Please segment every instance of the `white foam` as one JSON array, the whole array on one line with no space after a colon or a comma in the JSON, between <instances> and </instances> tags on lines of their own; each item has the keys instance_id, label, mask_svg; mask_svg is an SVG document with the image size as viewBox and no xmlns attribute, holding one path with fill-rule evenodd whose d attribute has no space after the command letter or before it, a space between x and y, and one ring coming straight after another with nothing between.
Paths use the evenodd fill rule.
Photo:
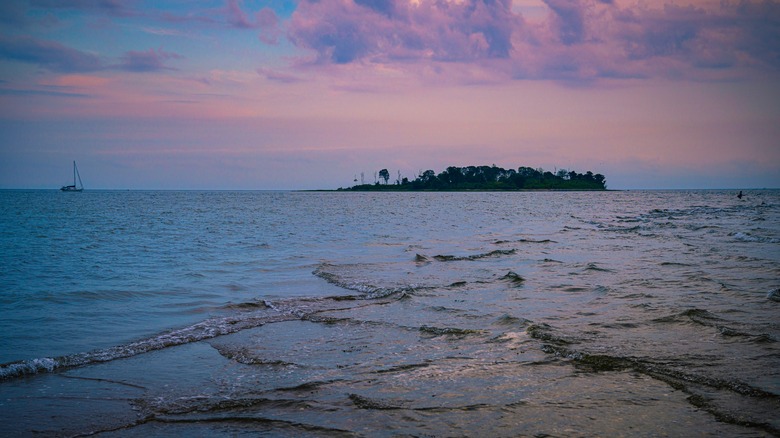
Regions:
<instances>
[{"instance_id":1,"label":"white foam","mask_svg":"<svg viewBox=\"0 0 780 438\"><path fill-rule=\"evenodd\" d=\"M37 358L35 359L7 364L0 366L0 380L3 380L26 375L36 374L40 372L50 372L60 366L60 362L52 358Z\"/></svg>"},{"instance_id":2,"label":"white foam","mask_svg":"<svg viewBox=\"0 0 780 438\"><path fill-rule=\"evenodd\" d=\"M213 318L179 329L169 331L152 337L127 344L54 358L39 358L0 365L0 380L6 380L23 376L55 371L56 369L76 367L130 357L152 351L212 338L246 329L260 326L266 323L301 318L300 314L292 312L270 314L260 311L225 317Z\"/></svg>"},{"instance_id":3,"label":"white foam","mask_svg":"<svg viewBox=\"0 0 780 438\"><path fill-rule=\"evenodd\" d=\"M737 232L728 234L736 240L744 242L750 242L773 243L780 243L780 239L766 237L756 236L749 233L743 232Z\"/></svg>"}]
</instances>

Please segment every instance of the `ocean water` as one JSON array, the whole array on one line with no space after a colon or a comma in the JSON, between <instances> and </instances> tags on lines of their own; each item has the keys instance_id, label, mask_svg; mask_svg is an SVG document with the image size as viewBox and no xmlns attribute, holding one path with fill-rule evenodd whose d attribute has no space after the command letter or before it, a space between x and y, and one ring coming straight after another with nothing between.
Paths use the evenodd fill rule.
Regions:
<instances>
[{"instance_id":1,"label":"ocean water","mask_svg":"<svg viewBox=\"0 0 780 438\"><path fill-rule=\"evenodd\" d=\"M0 191L0 435L83 436L655 436L779 436L780 427L780 190L748 191L741 201L733 191L506 192L414 193L123 191Z\"/></svg>"}]
</instances>

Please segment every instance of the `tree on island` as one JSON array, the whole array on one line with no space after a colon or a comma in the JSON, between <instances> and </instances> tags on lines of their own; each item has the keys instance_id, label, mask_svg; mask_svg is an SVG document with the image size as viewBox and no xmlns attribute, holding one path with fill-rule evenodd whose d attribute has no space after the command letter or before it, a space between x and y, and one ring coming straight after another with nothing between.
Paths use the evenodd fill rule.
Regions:
<instances>
[{"instance_id":1,"label":"tree on island","mask_svg":"<svg viewBox=\"0 0 780 438\"><path fill-rule=\"evenodd\" d=\"M360 184L344 190L361 191L386 190L399 191L446 191L471 190L606 190L606 178L600 174L593 174L590 170L583 174L563 169L558 170L554 173L540 168L520 167L516 170L499 168L495 164L491 166L468 166L464 167L450 166L437 175L435 171L431 170L420 171L418 177L411 181L407 178L399 179L392 185L388 185L390 175L387 169L379 170L379 177L385 182L382 186L375 176L375 184Z\"/></svg>"},{"instance_id":2,"label":"tree on island","mask_svg":"<svg viewBox=\"0 0 780 438\"><path fill-rule=\"evenodd\" d=\"M379 177L385 181L385 185L387 185L390 177L389 171L387 169L383 169L379 171Z\"/></svg>"}]
</instances>

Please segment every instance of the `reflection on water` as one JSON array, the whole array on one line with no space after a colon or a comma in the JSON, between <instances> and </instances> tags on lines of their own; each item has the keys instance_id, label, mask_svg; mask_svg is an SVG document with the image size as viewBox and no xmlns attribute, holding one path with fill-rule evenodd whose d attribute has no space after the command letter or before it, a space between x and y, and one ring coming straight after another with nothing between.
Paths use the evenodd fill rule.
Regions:
<instances>
[{"instance_id":1,"label":"reflection on water","mask_svg":"<svg viewBox=\"0 0 780 438\"><path fill-rule=\"evenodd\" d=\"M760 436L780 435L780 326L773 291L780 287L780 191L747 192L741 200L726 191L676 192L366 193L224 192L84 192L75 197L45 192L2 192L0 244L2 329L3 380L0 384L1 432L8 434L211 435L257 434L362 436L683 435L690 433Z\"/></svg>"}]
</instances>

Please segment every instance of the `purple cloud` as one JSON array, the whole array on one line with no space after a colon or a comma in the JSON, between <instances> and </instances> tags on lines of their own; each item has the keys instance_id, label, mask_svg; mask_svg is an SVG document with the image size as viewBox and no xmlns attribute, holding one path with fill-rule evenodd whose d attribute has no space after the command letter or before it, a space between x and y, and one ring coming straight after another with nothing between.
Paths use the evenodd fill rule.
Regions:
<instances>
[{"instance_id":1,"label":"purple cloud","mask_svg":"<svg viewBox=\"0 0 780 438\"><path fill-rule=\"evenodd\" d=\"M115 16L132 16L137 14L126 5L130 2L119 0L33 0L29 3L35 7L50 9L67 9L92 10Z\"/></svg>"},{"instance_id":2,"label":"purple cloud","mask_svg":"<svg viewBox=\"0 0 780 438\"><path fill-rule=\"evenodd\" d=\"M242 0L226 0L223 7L207 9L195 9L184 15L179 15L168 13L161 14L158 18L164 22L173 23L187 23L202 24L217 27L225 27L242 30L259 30L259 39L268 44L277 44L282 33L279 20L274 10L269 7L263 8L253 14L245 12Z\"/></svg>"},{"instance_id":3,"label":"purple cloud","mask_svg":"<svg viewBox=\"0 0 780 438\"><path fill-rule=\"evenodd\" d=\"M710 9L669 5L659 10L619 11L611 15L611 33L603 32L622 52L626 63L678 63L676 71L685 70L693 76L697 69L702 73L733 68L761 66L776 71L780 64L780 4L765 2L761 4L743 2L739 5L724 4L717 8Z\"/></svg>"},{"instance_id":4,"label":"purple cloud","mask_svg":"<svg viewBox=\"0 0 780 438\"><path fill-rule=\"evenodd\" d=\"M166 66L166 61L182 58L177 54L159 50L137 51L129 51L124 54L119 64L108 64L98 55L77 50L57 42L36 39L29 37L10 37L0 36L0 59L8 59L37 65L52 72L59 73L84 73L112 69L116 69L134 72L153 72L173 69Z\"/></svg>"},{"instance_id":5,"label":"purple cloud","mask_svg":"<svg viewBox=\"0 0 780 438\"><path fill-rule=\"evenodd\" d=\"M169 60L182 58L177 54L158 50L150 49L146 51L130 51L125 53L118 67L123 70L134 72L153 72L165 70L172 70L164 64Z\"/></svg>"},{"instance_id":6,"label":"purple cloud","mask_svg":"<svg viewBox=\"0 0 780 438\"><path fill-rule=\"evenodd\" d=\"M736 41L736 49L749 54L755 59L774 69L780 68L780 3L767 1L759 4L745 3L740 3L735 12L735 21L739 23L741 28L749 30Z\"/></svg>"},{"instance_id":7,"label":"purple cloud","mask_svg":"<svg viewBox=\"0 0 780 438\"><path fill-rule=\"evenodd\" d=\"M544 0L545 4L555 13L554 23L562 43L566 45L569 45L581 42L584 36L584 9L581 2L577 0Z\"/></svg>"},{"instance_id":8,"label":"purple cloud","mask_svg":"<svg viewBox=\"0 0 780 438\"><path fill-rule=\"evenodd\" d=\"M281 83L287 84L301 82L302 80L301 78L291 74L275 71L271 69L261 68L257 68L257 73L262 76L269 80Z\"/></svg>"},{"instance_id":9,"label":"purple cloud","mask_svg":"<svg viewBox=\"0 0 780 438\"><path fill-rule=\"evenodd\" d=\"M520 14L513 11L509 0L469 0L459 1L433 0L373 0L329 1L301 0L288 25L288 37L296 46L314 51L317 64L392 63L403 69L417 69L416 65L440 66L444 63L466 63L487 69L493 74L514 78L574 80L578 81L605 78L684 77L706 79L728 78L757 68L777 72L780 62L780 5L774 2L741 2L702 7L684 7L671 4L663 5L624 7L611 0L543 0L550 11L544 21L528 21Z\"/></svg>"},{"instance_id":10,"label":"purple cloud","mask_svg":"<svg viewBox=\"0 0 780 438\"><path fill-rule=\"evenodd\" d=\"M104 65L98 56L68 47L56 42L35 39L30 37L8 37L0 36L0 58L9 59L38 65L50 71L65 73L90 72L103 69Z\"/></svg>"},{"instance_id":11,"label":"purple cloud","mask_svg":"<svg viewBox=\"0 0 780 438\"><path fill-rule=\"evenodd\" d=\"M356 4L367 7L381 14L391 17L395 11L395 6L393 0L355 0Z\"/></svg>"},{"instance_id":12,"label":"purple cloud","mask_svg":"<svg viewBox=\"0 0 780 438\"><path fill-rule=\"evenodd\" d=\"M320 62L342 64L364 59L376 60L381 62L426 59L441 61L468 61L487 58L507 58L512 48L512 32L521 18L511 13L511 0L473 0L460 3L441 1L424 1L418 4L396 0L362 0L355 2L323 2L303 0L291 19L289 35L294 44L317 51Z\"/></svg>"},{"instance_id":13,"label":"purple cloud","mask_svg":"<svg viewBox=\"0 0 780 438\"><path fill-rule=\"evenodd\" d=\"M260 32L259 36L260 40L268 44L274 44L278 43L278 38L283 34L279 26L279 19L273 10L269 8L265 8L256 13L256 22Z\"/></svg>"},{"instance_id":14,"label":"purple cloud","mask_svg":"<svg viewBox=\"0 0 780 438\"><path fill-rule=\"evenodd\" d=\"M228 0L224 10L229 24L234 27L251 29L259 27L258 23L252 20L247 13L244 12L238 0Z\"/></svg>"}]
</instances>

